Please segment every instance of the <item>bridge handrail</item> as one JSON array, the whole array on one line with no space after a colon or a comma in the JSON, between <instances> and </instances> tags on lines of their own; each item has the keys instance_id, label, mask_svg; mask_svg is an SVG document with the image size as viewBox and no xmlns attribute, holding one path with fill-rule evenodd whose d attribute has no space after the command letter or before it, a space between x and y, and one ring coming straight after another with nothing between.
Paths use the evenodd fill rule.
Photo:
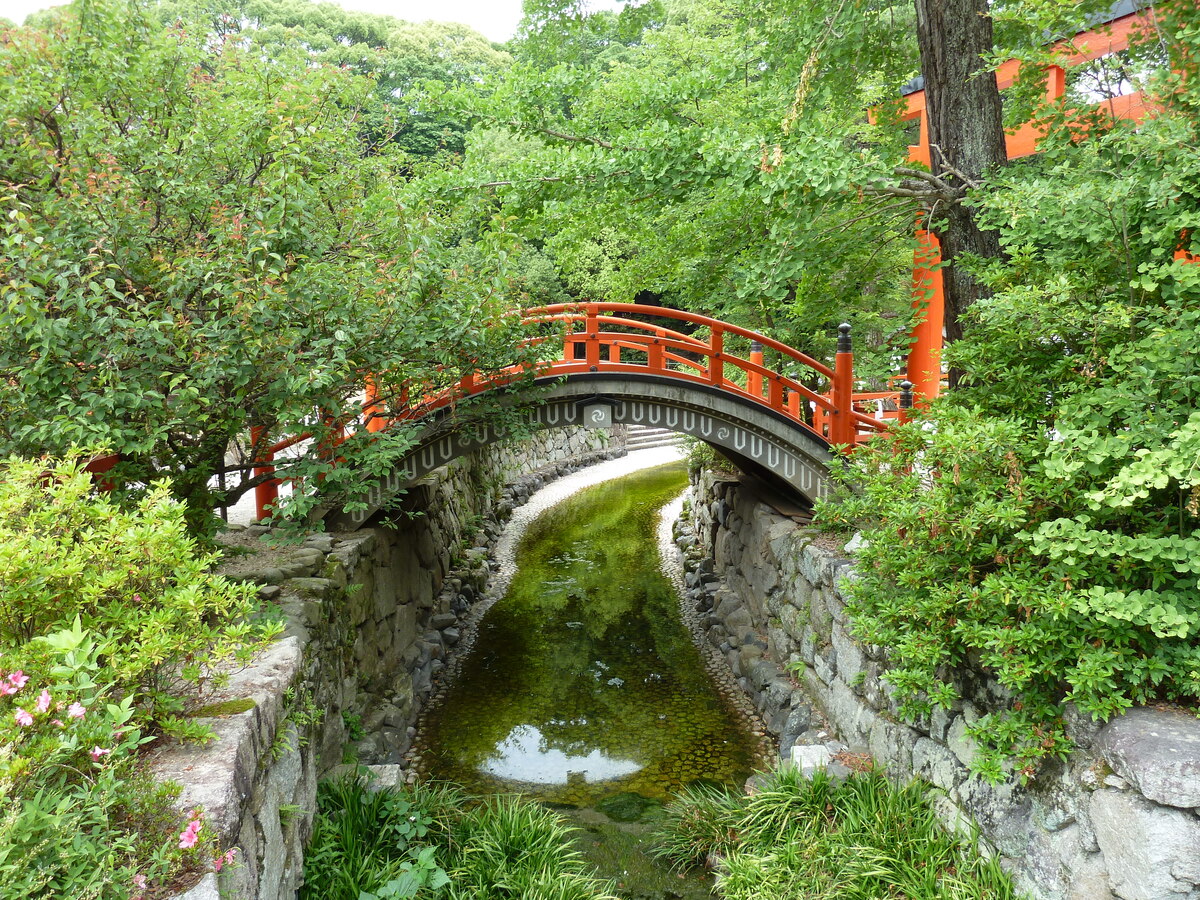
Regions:
<instances>
[{"instance_id":1,"label":"bridge handrail","mask_svg":"<svg viewBox=\"0 0 1200 900\"><path fill-rule=\"evenodd\" d=\"M555 335L532 335L522 343L526 348L561 339L564 358L509 366L491 372L467 374L449 387L407 385L400 394L406 409L387 414L374 377L366 378L362 429L366 432L380 431L394 422L415 420L474 395L509 384L522 376L549 377L582 373L651 374L716 388L762 405L832 444L853 446L868 435L887 431L890 424L860 412L853 404L865 399L885 399L894 393L854 394L850 325L840 325L836 362L832 368L766 335L708 317L680 310L636 304L585 302L552 305L525 310L521 320L528 325L562 323L565 327ZM787 374L763 365L763 346L829 380L829 393L820 393ZM308 432L269 443L264 429L255 428L253 442L262 456L254 462L253 475L272 475L275 454L314 436ZM707 340L664 326L627 317L636 315L677 320L710 329ZM259 518L265 516L277 496L277 478L256 487ZM750 360L724 352L726 334L751 341ZM321 451L334 457L336 448L347 436L340 430ZM745 374L745 386L725 377L726 364ZM645 354L645 362L622 361L622 349ZM811 425L801 404L804 400L811 406ZM575 358L577 345L584 344L583 358ZM585 324L582 333L569 329L575 323ZM622 327L629 331L604 331L604 327ZM409 389L420 399L408 403ZM601 347L608 347L607 359L601 359Z\"/></svg>"},{"instance_id":2,"label":"bridge handrail","mask_svg":"<svg viewBox=\"0 0 1200 900\"><path fill-rule=\"evenodd\" d=\"M601 310L605 311L675 319L709 327L714 333L733 334L762 344L831 379L834 377L834 370L809 356L763 334L709 317L681 310L637 304L628 304L608 302L556 304L527 310L525 316L539 316L560 317L564 315L585 319L590 315L598 315ZM632 324L622 319L620 324Z\"/></svg>"},{"instance_id":3,"label":"bridge handrail","mask_svg":"<svg viewBox=\"0 0 1200 900\"><path fill-rule=\"evenodd\" d=\"M828 396L815 391L792 378L756 362L728 354L721 355L723 361L769 382L775 382L801 395L806 399L834 412L835 405ZM630 334L597 333L596 340L603 342L604 338L619 337L621 344L629 345L629 349L642 349L642 346L679 349L688 352L696 352L699 348L692 343L646 335ZM581 360L561 360L550 363L549 374L590 371L587 360ZM610 372L619 371L644 372L648 367L634 363L619 363L610 361L601 363L602 370ZM724 378L719 387L739 393L761 401L761 396ZM582 342L591 339L589 333L573 333L564 337L564 341ZM687 373L673 372L672 376L704 383L712 383L706 378L698 378ZM680 359L690 366L706 371L704 367L691 360Z\"/></svg>"}]
</instances>

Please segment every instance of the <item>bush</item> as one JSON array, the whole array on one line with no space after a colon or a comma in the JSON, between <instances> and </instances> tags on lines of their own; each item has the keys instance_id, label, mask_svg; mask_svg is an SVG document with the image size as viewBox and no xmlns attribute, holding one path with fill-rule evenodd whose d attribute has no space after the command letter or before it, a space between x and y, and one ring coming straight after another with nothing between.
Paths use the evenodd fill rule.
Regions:
<instances>
[{"instance_id":1,"label":"bush","mask_svg":"<svg viewBox=\"0 0 1200 900\"><path fill-rule=\"evenodd\" d=\"M559 816L534 802L515 796L472 798L452 787L420 785L372 791L360 776L322 783L318 790L318 815L305 862L305 881L300 900L368 900L417 896L455 900L500 900L505 897L526 900L614 900L607 884L589 874L580 854L570 846L571 830Z\"/></svg>"},{"instance_id":2,"label":"bush","mask_svg":"<svg viewBox=\"0 0 1200 900\"><path fill-rule=\"evenodd\" d=\"M186 530L184 506L171 498L167 484L154 485L133 506L122 506L108 494L95 492L78 456L61 461L9 459L0 464L0 639L0 646L19 647L78 618L97 643L96 654L105 660L106 675L136 696L156 725L172 724L168 717L199 696L231 661L247 661L264 638L263 629L246 620L254 608L255 586L236 584L210 573L218 555L200 552Z\"/></svg>"},{"instance_id":3,"label":"bush","mask_svg":"<svg viewBox=\"0 0 1200 900\"><path fill-rule=\"evenodd\" d=\"M0 898L78 898L84 900L141 900L170 890L185 872L206 867L214 849L200 809L185 824L171 805L173 788L155 785L141 767L138 750L162 732L199 738L208 733L178 715L200 701L230 663L248 658L276 629L248 623L253 588L228 583L206 571L216 557L199 553L185 530L182 505L168 498L164 485L153 486L135 506L124 508L108 495L95 493L78 457L62 460L6 460L0 463Z\"/></svg>"},{"instance_id":4,"label":"bush","mask_svg":"<svg viewBox=\"0 0 1200 900\"><path fill-rule=\"evenodd\" d=\"M886 675L910 715L957 700L956 676L962 667L983 668L1014 695L1007 708L982 718L970 730L982 747L975 766L992 780L1002 778L1009 759L1023 778L1033 777L1040 759L1068 752L1061 714L1068 702L1100 721L1135 705L1159 700L1193 704L1200 695L1200 418L1200 362L1190 348L1200 324L1200 308L1183 299L1140 312L1139 334L1124 331L1107 346L1074 356L1076 379L1042 395L1035 412L1004 398L979 408L988 389L978 384L936 403L926 419L896 430L891 440L860 448L841 473L849 489L838 502L820 506L818 520L861 529L868 546L858 553L860 580L853 585L850 604L859 638L888 647L893 665ZM1011 331L1021 299L1005 293L976 310L982 330L955 352L971 359L993 345L991 320L1007 308L997 329ZM1062 344L1080 346L1063 318ZM1058 362L1049 376L1034 362L1048 384L1063 377ZM1039 337L1031 331L1015 344L1037 346Z\"/></svg>"},{"instance_id":5,"label":"bush","mask_svg":"<svg viewBox=\"0 0 1200 900\"><path fill-rule=\"evenodd\" d=\"M783 768L766 777L758 792L750 796L718 795L708 791L686 793L669 805L659 838L660 854L685 867L705 859L716 868L718 892L729 900L755 900L767 896L783 900L874 900L881 897L904 897L913 900L1012 900L1016 894L997 862L983 860L972 842L947 834L938 823L919 782L897 788L878 772L854 775L838 784L819 771L810 780L793 768Z\"/></svg>"}]
</instances>

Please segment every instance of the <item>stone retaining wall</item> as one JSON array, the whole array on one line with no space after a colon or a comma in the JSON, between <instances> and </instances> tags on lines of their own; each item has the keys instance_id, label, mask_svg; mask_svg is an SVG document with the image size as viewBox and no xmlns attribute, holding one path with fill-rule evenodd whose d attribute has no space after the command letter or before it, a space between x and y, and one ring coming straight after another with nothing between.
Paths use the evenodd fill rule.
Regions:
<instances>
[{"instance_id":1,"label":"stone retaining wall","mask_svg":"<svg viewBox=\"0 0 1200 900\"><path fill-rule=\"evenodd\" d=\"M918 724L902 724L882 677L887 668L884 650L854 640L844 592L856 575L844 551L760 501L749 486L706 473L694 478L686 526L678 538L691 560L691 597L707 615L708 639L723 650L730 665L788 751L793 742L812 744L823 735L810 726L812 700L840 738L901 777L919 776L934 787L939 816L954 828L974 822L1014 876L1020 889L1041 900L1200 900L1200 720L1187 712L1138 708L1100 728L1078 717L1067 724L1078 748L1063 764L1053 764L1028 788L1011 782L991 786L969 772L975 748L965 729L1002 695L981 673L962 673L962 702Z\"/></svg>"},{"instance_id":2,"label":"stone retaining wall","mask_svg":"<svg viewBox=\"0 0 1200 900\"><path fill-rule=\"evenodd\" d=\"M286 633L249 667L235 674L216 700L254 701L250 710L206 719L218 738L206 746L173 746L152 760L156 776L181 783L180 810L202 807L206 826L213 829L222 850L238 847L238 865L207 876L179 900L292 900L301 882L304 846L311 830L317 780L345 762L398 766L412 739L412 725L430 691L447 650L459 640L458 620L481 595L488 577L488 547L513 509L548 480L626 451L606 433L563 428L540 433L530 440L480 451L426 477L409 490L404 506L416 516L397 516L390 525L344 534L309 534L300 546L268 549L258 538L267 530L256 525L224 536L234 550L222 568L228 576L259 583L261 597L277 605L286 621Z\"/></svg>"}]
</instances>

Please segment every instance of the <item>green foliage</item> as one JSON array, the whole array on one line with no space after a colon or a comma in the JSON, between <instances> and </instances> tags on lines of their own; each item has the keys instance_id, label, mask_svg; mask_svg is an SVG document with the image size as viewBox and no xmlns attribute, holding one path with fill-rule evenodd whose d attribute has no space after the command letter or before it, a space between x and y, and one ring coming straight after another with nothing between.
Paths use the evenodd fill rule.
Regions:
<instances>
[{"instance_id":1,"label":"green foliage","mask_svg":"<svg viewBox=\"0 0 1200 900\"><path fill-rule=\"evenodd\" d=\"M52 673L82 690L95 689L87 668L103 657L105 679L135 697L150 721L163 726L184 701L193 704L230 663L245 662L273 633L245 620L253 609L254 587L230 582L209 572L217 556L197 551L195 540L188 535L182 506L170 499L167 485L153 485L135 505L119 506L109 494L95 492L78 456L61 461L8 459L0 464L0 604L0 645L17 649L36 639L47 649L64 655ZM75 621L75 630L42 637Z\"/></svg>"},{"instance_id":2,"label":"green foliage","mask_svg":"<svg viewBox=\"0 0 1200 900\"><path fill-rule=\"evenodd\" d=\"M860 638L889 646L894 665L888 676L910 715L957 699L957 670L980 665L1013 694L1008 704L971 727L982 748L975 765L991 779L1003 778L1009 762L1022 777L1033 777L1041 759L1068 751L1060 714L1068 702L1101 721L1139 703L1161 700L1192 703L1200 696L1200 653L1197 642L1200 530L1200 370L1193 347L1200 320L1200 267L1174 257L1197 222L1195 84L1163 70L1146 85L1163 111L1135 127L1088 114L1089 139L1078 140L1079 117L1068 108L1044 109L1048 135L1038 156L1009 167L973 198L982 221L1000 232L1010 259L975 268L996 293L972 307L965 337L946 356L966 373L962 388L933 406L925 420L896 432L894 440L857 452L845 472L853 490L844 503L821 510L826 522L861 528L867 540L852 601ZM1158 31L1136 52L1158 54L1190 72L1197 37L1169 7Z\"/></svg>"},{"instance_id":3,"label":"green foliage","mask_svg":"<svg viewBox=\"0 0 1200 900\"><path fill-rule=\"evenodd\" d=\"M746 796L723 795L709 791L686 793L669 806L659 841L662 855L685 867L705 860L716 867L718 892L729 900L749 900L766 896L790 900L870 900L890 896L928 900L1013 900L1016 892L996 861L984 860L973 842L947 834L941 827L919 782L897 788L882 773L857 774L838 784L819 771L810 779L787 767L769 775L756 793Z\"/></svg>"},{"instance_id":4,"label":"green foliage","mask_svg":"<svg viewBox=\"0 0 1200 900\"><path fill-rule=\"evenodd\" d=\"M724 1L646 3L615 13L586 14L576 2L529 3L520 36L511 46L516 61L477 88L461 89L440 100L450 109L474 113L481 119L460 170L426 178L427 187L458 198L479 184L478 201L498 203L556 264L572 295L614 301L652 300L731 318L822 356L832 352L833 327L847 315L856 326L864 378L895 374L891 354L908 322L913 209L906 199L866 197L858 188L904 158L898 129L867 124L862 110L911 76L915 58L910 8L883 3L847 4ZM498 135L501 128L513 134L506 144Z\"/></svg>"},{"instance_id":5,"label":"green foliage","mask_svg":"<svg viewBox=\"0 0 1200 900\"><path fill-rule=\"evenodd\" d=\"M687 464L690 471L700 469L707 469L729 474L735 474L737 469L720 451L711 445L697 438L687 438Z\"/></svg>"},{"instance_id":6,"label":"green foliage","mask_svg":"<svg viewBox=\"0 0 1200 900\"><path fill-rule=\"evenodd\" d=\"M515 796L487 797L451 823L449 837L451 851L447 868L452 878L445 895L448 900L501 900L508 897L521 897L539 900L613 900L609 885L590 875L580 853L571 844L572 829L556 814L534 802Z\"/></svg>"},{"instance_id":7,"label":"green foliage","mask_svg":"<svg viewBox=\"0 0 1200 900\"><path fill-rule=\"evenodd\" d=\"M306 857L305 882L300 898L364 900L420 896L458 900L515 897L542 900L611 900L604 885L587 874L577 852L568 847L570 831L555 814L527 800L509 796L475 800L450 787L421 785L372 791L360 777L351 777L319 785L319 813Z\"/></svg>"},{"instance_id":8,"label":"green foliage","mask_svg":"<svg viewBox=\"0 0 1200 900\"><path fill-rule=\"evenodd\" d=\"M165 23L181 22L208 30L214 40L227 42L246 41L273 57L285 56L300 49L318 64L345 69L373 81L372 96L362 111L357 124L362 143L373 151L385 146L403 151L415 163L446 153L461 153L466 126L461 120L431 115L421 108L414 93L423 82L450 85L472 82L507 64L510 57L468 26L430 21L410 23L387 16L347 10L331 3L316 3L305 0L174 0L156 5L155 14Z\"/></svg>"},{"instance_id":9,"label":"green foliage","mask_svg":"<svg viewBox=\"0 0 1200 900\"><path fill-rule=\"evenodd\" d=\"M171 788L158 786L140 768L138 750L161 734L193 740L210 738L210 729L179 714L198 705L229 666L245 660L275 634L276 628L247 624L253 591L208 573L213 556L198 553L185 528L183 506L168 498L166 486L152 486L139 503L124 508L93 487L78 459L5 460L0 466L0 781L0 881L8 897L125 899L168 885L184 871L204 868L212 839L198 810L182 832Z\"/></svg>"},{"instance_id":10,"label":"green foliage","mask_svg":"<svg viewBox=\"0 0 1200 900\"><path fill-rule=\"evenodd\" d=\"M424 393L456 383L466 371L489 371L522 359L504 221L484 215L468 249L459 249L454 228L402 200L410 159L392 141L365 153L359 127L376 102L377 81L308 54L299 39L272 44L273 58L249 41L213 39L206 30L162 25L139 0L81 0L32 27L0 32L0 112L8 137L0 148L0 359L0 453L65 453L73 445L106 447L122 455L113 477L132 491L170 474L175 495L189 500L190 527L201 534L213 527L211 478L222 470L231 476L227 504L252 487L250 458L279 436L312 432L315 439L281 464L277 475L323 486L323 500L353 504L374 476L393 471L412 444L411 429L398 428L340 446L337 466L328 450L339 429L360 427L365 377L375 375L383 405L398 412ZM298 516L318 504L311 491L298 490L289 503ZM252 425L266 429L257 449L245 446ZM477 415L482 404L463 404L459 416Z\"/></svg>"}]
</instances>

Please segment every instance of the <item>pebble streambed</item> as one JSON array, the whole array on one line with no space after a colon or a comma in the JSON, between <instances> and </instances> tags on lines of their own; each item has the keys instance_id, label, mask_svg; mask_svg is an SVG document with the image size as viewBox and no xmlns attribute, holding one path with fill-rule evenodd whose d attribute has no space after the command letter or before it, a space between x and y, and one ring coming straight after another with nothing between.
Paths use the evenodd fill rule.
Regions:
<instances>
[{"instance_id":1,"label":"pebble streambed","mask_svg":"<svg viewBox=\"0 0 1200 900\"><path fill-rule=\"evenodd\" d=\"M687 784L703 782L740 786L762 758L762 738L726 692L717 689L681 613L669 536L661 511L687 486L684 466L676 461L587 488L512 523L498 546L497 598L468 636L466 651L450 664L448 684L420 721L412 763L422 777L456 782L477 793L519 792L562 809L582 826L580 846L626 898L709 897L709 885L703 879L673 874L647 857L645 841L661 806Z\"/></svg>"}]
</instances>

